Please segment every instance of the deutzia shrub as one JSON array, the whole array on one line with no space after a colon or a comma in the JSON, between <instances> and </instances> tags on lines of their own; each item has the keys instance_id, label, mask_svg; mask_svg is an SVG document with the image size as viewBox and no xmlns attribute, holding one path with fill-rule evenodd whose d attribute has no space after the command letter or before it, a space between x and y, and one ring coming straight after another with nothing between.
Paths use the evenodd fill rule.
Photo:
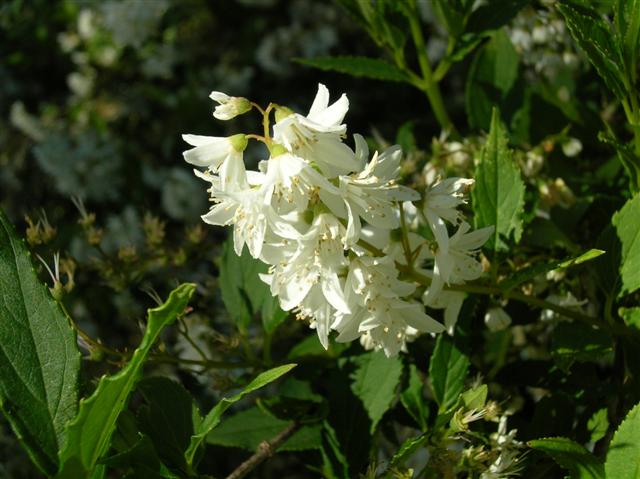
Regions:
<instances>
[{"instance_id":1,"label":"deutzia shrub","mask_svg":"<svg viewBox=\"0 0 640 479\"><path fill-rule=\"evenodd\" d=\"M195 169L195 174L210 184L209 191L212 207L201 219L212 225L233 226L234 251L239 256L246 245L251 255L269 265L269 273L262 276L283 310L293 312L315 329L323 346L327 349L331 330L337 332L336 341L347 342L358 339L366 349L382 349L388 357L406 349L406 343L421 333L439 333L453 329L464 295L460 292L447 291L445 287L476 279L484 272L476 254L493 232L493 226L472 230L461 209L475 180L460 178L439 179L421 192L398 183L403 150L397 145L371 155L364 137L354 134L354 149L345 142L347 127L343 120L350 105L345 94L331 104L328 89L322 83L306 116L272 103L265 109L244 99L213 91L210 98L219 103L213 115L225 121L254 108L262 114L264 135L238 134L227 138L187 135L182 136L193 148L183 152L186 162L205 170ZM257 170L246 170L242 155L250 140L261 141L268 147L269 157L259 162ZM444 325L425 312L425 305L446 310ZM411 230L426 224L431 234L427 239ZM272 112L276 122L271 126Z\"/></svg>"}]
</instances>

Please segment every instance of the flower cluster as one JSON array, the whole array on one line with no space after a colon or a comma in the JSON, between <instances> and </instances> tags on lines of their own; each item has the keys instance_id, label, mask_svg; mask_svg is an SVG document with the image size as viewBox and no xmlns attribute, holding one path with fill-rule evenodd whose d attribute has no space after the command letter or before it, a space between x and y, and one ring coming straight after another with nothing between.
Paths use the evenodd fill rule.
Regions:
<instances>
[{"instance_id":1,"label":"flower cluster","mask_svg":"<svg viewBox=\"0 0 640 479\"><path fill-rule=\"evenodd\" d=\"M472 231L459 209L473 180L453 178L435 183L422 194L413 189L398 184L402 152L398 145L370 156L365 138L354 134L355 149L345 144L346 126L343 121L349 105L346 94L330 105L328 88L319 84L318 92L307 115L298 114L285 107L271 104L265 110L245 99L213 91L211 98L218 103L214 113L215 118L227 120L255 108L263 114L264 136L239 134L228 137L184 135L183 139L193 147L184 153L186 162L206 170L195 170L196 175L210 183L209 193L213 204L203 220L211 225L233 226L234 251L240 255L245 245L252 256L270 265L269 272L262 277L284 310L293 312L315 329L325 349L331 331L337 331L336 341L345 342L359 338L366 348L382 349L390 356L405 348L406 342L420 333L441 333L445 327L426 313L425 306L445 309L446 326L453 328L464 294L445 290L446 284L458 284L477 278L483 270L475 254L492 232L492 228ZM270 156L259 163L257 170L246 170L242 153L251 139L266 143ZM408 230L420 224L427 224L432 236L425 238ZM418 301L421 286L426 287L423 304ZM451 236L447 224L458 228ZM270 125L272 111L276 122Z\"/></svg>"}]
</instances>

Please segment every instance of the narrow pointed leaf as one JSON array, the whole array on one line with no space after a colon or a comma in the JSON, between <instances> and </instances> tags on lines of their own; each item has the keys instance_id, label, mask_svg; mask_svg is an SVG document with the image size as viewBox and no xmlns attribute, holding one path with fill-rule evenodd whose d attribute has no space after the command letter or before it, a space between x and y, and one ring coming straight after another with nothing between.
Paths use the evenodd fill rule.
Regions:
<instances>
[{"instance_id":1,"label":"narrow pointed leaf","mask_svg":"<svg viewBox=\"0 0 640 479\"><path fill-rule=\"evenodd\" d=\"M108 452L118 417L125 408L129 397L141 375L143 364L151 348L164 328L173 322L184 310L195 289L195 284L184 284L173 290L165 304L148 311L148 319L147 328L141 342L127 365L115 375L103 377L92 395L81 402L77 417L70 423L67 431L68 437L66 446L60 453L61 468L58 478L71 479L82 477L100 478L104 476L104 466L98 464L99 460Z\"/></svg>"},{"instance_id":2,"label":"narrow pointed leaf","mask_svg":"<svg viewBox=\"0 0 640 479\"><path fill-rule=\"evenodd\" d=\"M32 459L42 472L48 474L55 473L58 465L57 453L65 438L64 428L66 423L74 417L77 409L77 385L80 357L76 344L76 337L67 319L44 285L39 281L24 243L17 235L4 213L0 209L0 408Z\"/></svg>"},{"instance_id":3,"label":"narrow pointed leaf","mask_svg":"<svg viewBox=\"0 0 640 479\"><path fill-rule=\"evenodd\" d=\"M220 422L223 413L233 404L241 399L248 394L269 384L288 372L296 366L296 364L286 364L261 373L240 392L230 398L223 398L206 416L200 424L195 433L191 438L190 444L185 453L185 458L189 466L193 465L195 455L199 447L204 441L206 437Z\"/></svg>"},{"instance_id":4,"label":"narrow pointed leaf","mask_svg":"<svg viewBox=\"0 0 640 479\"><path fill-rule=\"evenodd\" d=\"M598 12L586 3L578 3L573 1L563 0L558 4L558 8L563 15L569 31L581 49L586 53L589 60L609 88L620 100L625 100L626 90L624 86L623 69L620 49L614 39L612 26L608 24Z\"/></svg>"}]
</instances>

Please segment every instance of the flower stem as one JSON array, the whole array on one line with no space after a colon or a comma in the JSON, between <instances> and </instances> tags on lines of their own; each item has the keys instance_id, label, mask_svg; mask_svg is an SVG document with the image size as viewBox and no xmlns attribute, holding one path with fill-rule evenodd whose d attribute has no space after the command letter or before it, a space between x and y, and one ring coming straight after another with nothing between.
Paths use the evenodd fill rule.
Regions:
<instances>
[{"instance_id":1,"label":"flower stem","mask_svg":"<svg viewBox=\"0 0 640 479\"><path fill-rule=\"evenodd\" d=\"M415 85L419 88L426 94L436 118L443 130L455 134L456 130L446 110L439 87L438 83L434 77L426 52L426 48L415 0L412 3L414 14L408 17L412 36L415 46L422 76L422 82Z\"/></svg>"}]
</instances>

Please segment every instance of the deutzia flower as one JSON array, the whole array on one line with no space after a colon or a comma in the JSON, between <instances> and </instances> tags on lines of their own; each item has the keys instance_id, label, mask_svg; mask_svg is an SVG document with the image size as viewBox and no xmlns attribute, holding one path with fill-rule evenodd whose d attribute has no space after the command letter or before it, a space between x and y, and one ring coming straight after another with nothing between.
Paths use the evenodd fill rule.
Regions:
<instances>
[{"instance_id":1,"label":"deutzia flower","mask_svg":"<svg viewBox=\"0 0 640 479\"><path fill-rule=\"evenodd\" d=\"M345 296L353 312L339 315L332 327L340 333L337 340L341 342L351 341L365 332L368 336L366 344L371 345L377 349L383 349L388 356L393 356L405 348L407 336L414 336L418 331L438 333L443 331L444 327L425 313L423 305L402 299L412 294L415 289L415 285L397 279L398 273L393 259L387 256L375 258L365 256L351 260L345 287Z\"/></svg>"},{"instance_id":2,"label":"deutzia flower","mask_svg":"<svg viewBox=\"0 0 640 479\"><path fill-rule=\"evenodd\" d=\"M220 120L229 120L237 116L245 113L251 110L252 106L250 102L246 98L240 97L232 97L221 92L214 91L210 93L210 98L219 104L215 109L213 115L216 118Z\"/></svg>"},{"instance_id":3,"label":"deutzia flower","mask_svg":"<svg viewBox=\"0 0 640 479\"><path fill-rule=\"evenodd\" d=\"M301 317L309 317L315 325L322 344L327 348L329 324L334 312L349 313L350 309L344 296L339 274L347 265L347 260L344 256L342 238L344 234L344 228L332 214L322 213L315 218L308 231L297 239L296 250L289 258L274 266L270 276L263 276L270 284L272 294L279 297L281 307L286 311L298 308ZM330 305L332 309L322 308L322 304Z\"/></svg>"},{"instance_id":4,"label":"deutzia flower","mask_svg":"<svg viewBox=\"0 0 640 479\"><path fill-rule=\"evenodd\" d=\"M441 292L444 284L459 284L476 279L483 273L482 264L474 258L480 247L484 244L494 231L494 227L492 226L469 232L471 228L469 224L463 221L454 235L448 238L448 249L444 250L439 247L435 254L435 264L432 283L427 292L424 302L430 302L433 297Z\"/></svg>"},{"instance_id":5,"label":"deutzia flower","mask_svg":"<svg viewBox=\"0 0 640 479\"><path fill-rule=\"evenodd\" d=\"M449 246L447 229L444 219L455 226L459 224L463 217L462 213L456 209L462 204L466 204L465 196L470 187L474 184L474 180L462 178L450 178L439 182L431 187L425 192L424 201L424 214L437 242L440 249L447 250Z\"/></svg>"},{"instance_id":6,"label":"deutzia flower","mask_svg":"<svg viewBox=\"0 0 640 479\"><path fill-rule=\"evenodd\" d=\"M220 172L222 187L224 190L226 182L233 178L234 179L242 178L244 170L243 156L243 152L247 145L247 140L244 134L235 135L230 137L213 137L189 134L191 135L182 135L183 140L189 144L195 147L183 153L183 158L189 163L196 166L207 167L209 171L215 173Z\"/></svg>"},{"instance_id":7,"label":"deutzia flower","mask_svg":"<svg viewBox=\"0 0 640 479\"><path fill-rule=\"evenodd\" d=\"M303 116L281 106L256 107L263 114L262 135L238 134L227 138L185 135L184 140L194 147L183 153L187 162L207 170L194 170L195 174L208 182L212 206L201 218L210 225L233 226L234 252L240 255L246 245L251 256L269 265L268 274L260 275L284 311L293 311L316 331L322 345L327 348L331 330L337 331L337 341L359 340L366 349L382 349L388 357L395 355L420 333L440 333L446 329L452 331L464 298L464 293L443 290L444 284L464 282L478 277L483 269L473 256L491 233L492 227L472 232L457 207L465 203L465 193L474 181L458 178L441 181L426 192L421 213L411 202L420 200L419 192L397 183L402 155L400 147L393 146L369 159L369 150L363 136L354 135L355 152L343 142L347 130L343 121L349 103L345 95L330 105L328 88L320 84L309 113ZM210 97L219 103L214 114L215 118L228 119L251 109L254 104L243 98L236 98L214 91ZM270 156L258 162L258 170L247 170L242 157L249 138L261 141L267 146ZM432 282L422 301L430 307L444 309L445 326L430 317L422 304L415 300L418 284L426 285L430 277ZM438 245L414 232L425 217ZM273 138L269 136L270 111L276 110ZM446 222L460 226L455 234L449 238Z\"/></svg>"},{"instance_id":8,"label":"deutzia flower","mask_svg":"<svg viewBox=\"0 0 640 479\"><path fill-rule=\"evenodd\" d=\"M327 206L338 216L348 219L346 240L348 244L355 244L360 237L361 224L360 217L374 227L390 230L399 227L398 201L408 201L420 199L418 193L409 188L400 186L395 183L399 173L402 154L400 147L396 146L387 150L380 155L376 152L372 159L360 173L347 176L343 175L339 177L339 191L341 202L334 200L329 191L320 195Z\"/></svg>"},{"instance_id":9,"label":"deutzia flower","mask_svg":"<svg viewBox=\"0 0 640 479\"><path fill-rule=\"evenodd\" d=\"M319 84L317 94L307 116L291 112L281 107L279 111L284 118L279 118L273 128L275 141L282 144L291 152L305 158L310 162L316 163L323 173L329 178L357 171L360 165L354 152L342 142L342 137L346 132L346 126L342 122L349 106L347 97L343 94L340 99L329 106L329 93L325 85Z\"/></svg>"}]
</instances>

